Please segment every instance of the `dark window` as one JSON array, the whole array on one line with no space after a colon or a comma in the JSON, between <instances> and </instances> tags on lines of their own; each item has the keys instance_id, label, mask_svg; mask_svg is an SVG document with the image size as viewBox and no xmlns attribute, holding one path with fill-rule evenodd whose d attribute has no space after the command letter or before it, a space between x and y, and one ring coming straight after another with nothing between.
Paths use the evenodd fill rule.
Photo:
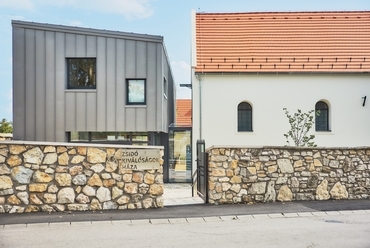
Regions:
<instances>
[{"instance_id":1,"label":"dark window","mask_svg":"<svg viewBox=\"0 0 370 248\"><path fill-rule=\"evenodd\" d=\"M315 116L317 117L315 119L316 131L329 131L329 112L328 105L324 102L320 101L316 103L315 107L315 111L320 113L319 114Z\"/></svg>"},{"instance_id":2,"label":"dark window","mask_svg":"<svg viewBox=\"0 0 370 248\"><path fill-rule=\"evenodd\" d=\"M126 96L127 102L125 102L129 105L145 105L146 103L146 81L143 79L128 79L126 83Z\"/></svg>"},{"instance_id":3,"label":"dark window","mask_svg":"<svg viewBox=\"0 0 370 248\"><path fill-rule=\"evenodd\" d=\"M96 89L96 58L67 58L68 70L68 89Z\"/></svg>"},{"instance_id":4,"label":"dark window","mask_svg":"<svg viewBox=\"0 0 370 248\"><path fill-rule=\"evenodd\" d=\"M238 105L238 130L239 132L246 131L252 131L252 110L251 105L245 102L243 102Z\"/></svg>"}]
</instances>

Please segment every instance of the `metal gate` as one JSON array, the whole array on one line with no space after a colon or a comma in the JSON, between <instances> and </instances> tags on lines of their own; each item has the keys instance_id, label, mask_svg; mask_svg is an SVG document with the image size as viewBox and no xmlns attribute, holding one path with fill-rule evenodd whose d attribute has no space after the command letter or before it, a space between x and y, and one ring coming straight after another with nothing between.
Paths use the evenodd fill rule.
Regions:
<instances>
[{"instance_id":1,"label":"metal gate","mask_svg":"<svg viewBox=\"0 0 370 248\"><path fill-rule=\"evenodd\" d=\"M197 174L196 172L197 178L197 194L203 199L205 203L208 203L208 157L206 152L205 151L205 141L203 140L197 140L197 160L196 158L197 166Z\"/></svg>"}]
</instances>

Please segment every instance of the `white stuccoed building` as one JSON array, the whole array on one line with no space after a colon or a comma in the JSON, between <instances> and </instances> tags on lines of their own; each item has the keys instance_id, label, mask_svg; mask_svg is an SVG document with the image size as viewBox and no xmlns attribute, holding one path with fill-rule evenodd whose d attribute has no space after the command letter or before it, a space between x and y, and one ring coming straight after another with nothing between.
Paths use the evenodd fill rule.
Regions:
<instances>
[{"instance_id":1,"label":"white stuccoed building","mask_svg":"<svg viewBox=\"0 0 370 248\"><path fill-rule=\"evenodd\" d=\"M289 130L289 124L283 108L287 108L292 115L298 108L305 112L312 110L322 110L310 133L315 135L315 143L321 147L343 147L370 146L370 11L354 11L352 12L285 12L263 13L192 13L192 89L193 111L192 121L193 133L193 154L196 155L196 140L204 139L207 147L220 145L225 146L282 146L287 144L284 136Z\"/></svg>"}]
</instances>

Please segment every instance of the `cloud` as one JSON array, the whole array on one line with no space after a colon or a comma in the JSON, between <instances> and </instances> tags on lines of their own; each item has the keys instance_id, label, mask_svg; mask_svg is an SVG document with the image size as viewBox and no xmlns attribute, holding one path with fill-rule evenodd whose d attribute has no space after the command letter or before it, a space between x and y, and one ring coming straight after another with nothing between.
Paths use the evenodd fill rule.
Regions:
<instances>
[{"instance_id":1,"label":"cloud","mask_svg":"<svg viewBox=\"0 0 370 248\"><path fill-rule=\"evenodd\" d=\"M177 98L191 98L191 91L189 88L181 87L180 88L180 84L190 84L191 82L191 68L189 64L183 61L171 61L171 66L173 74L174 74L174 78L176 85L177 94Z\"/></svg>"},{"instance_id":2,"label":"cloud","mask_svg":"<svg viewBox=\"0 0 370 248\"><path fill-rule=\"evenodd\" d=\"M34 4L32 0L1 0L0 3L0 7L3 8L21 9L31 10L34 9Z\"/></svg>"}]
</instances>

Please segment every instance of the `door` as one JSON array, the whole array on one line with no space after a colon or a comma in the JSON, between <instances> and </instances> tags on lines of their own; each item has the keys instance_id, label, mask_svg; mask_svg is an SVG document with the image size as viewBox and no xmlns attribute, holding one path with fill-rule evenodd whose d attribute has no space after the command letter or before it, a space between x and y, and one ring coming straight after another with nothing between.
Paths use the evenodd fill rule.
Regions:
<instances>
[{"instance_id":1,"label":"door","mask_svg":"<svg viewBox=\"0 0 370 248\"><path fill-rule=\"evenodd\" d=\"M207 154L208 155L205 151L205 141L203 140L197 140L197 160L196 158L197 166L197 194L203 199L205 203L208 203L208 158Z\"/></svg>"}]
</instances>

